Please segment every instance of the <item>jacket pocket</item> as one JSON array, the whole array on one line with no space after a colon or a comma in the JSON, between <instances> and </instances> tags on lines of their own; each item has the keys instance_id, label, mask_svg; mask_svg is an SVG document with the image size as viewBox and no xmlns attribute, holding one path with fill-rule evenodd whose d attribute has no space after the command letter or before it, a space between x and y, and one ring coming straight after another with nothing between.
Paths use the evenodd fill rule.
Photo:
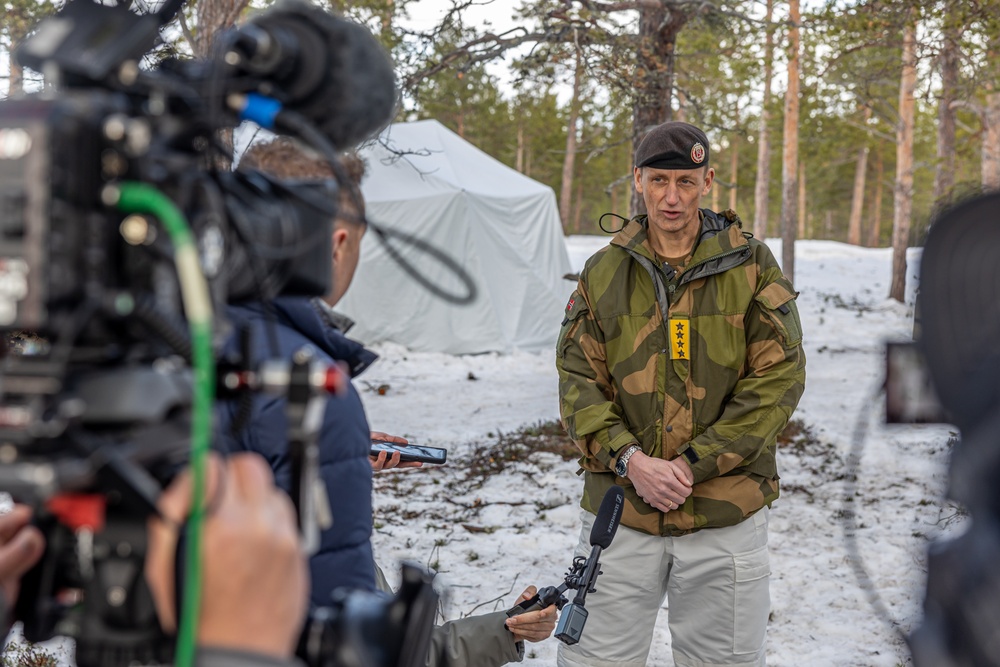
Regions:
<instances>
[{"instance_id":1,"label":"jacket pocket","mask_svg":"<svg viewBox=\"0 0 1000 667\"><path fill-rule=\"evenodd\" d=\"M803 335L799 316L795 300L798 293L792 290L791 284L783 277L756 293L755 300L760 306L761 311L771 324L778 334L785 348L791 348L801 344Z\"/></svg>"}]
</instances>

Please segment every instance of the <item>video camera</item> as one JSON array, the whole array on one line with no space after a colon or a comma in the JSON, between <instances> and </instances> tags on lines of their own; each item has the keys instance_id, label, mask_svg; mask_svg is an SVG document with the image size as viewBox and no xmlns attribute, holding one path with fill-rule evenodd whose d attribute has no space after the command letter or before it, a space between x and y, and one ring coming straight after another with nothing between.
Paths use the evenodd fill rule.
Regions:
<instances>
[{"instance_id":1,"label":"video camera","mask_svg":"<svg viewBox=\"0 0 1000 667\"><path fill-rule=\"evenodd\" d=\"M391 120L397 99L391 62L365 28L303 2L287 2L218 37L212 56L202 61L172 57L151 65L162 29L178 12L184 0L169 0L159 12L138 14L123 6L70 0L58 14L42 22L15 54L21 64L44 74L49 87L40 93L0 102L0 332L30 336L35 343L27 354L7 354L0 377L0 489L34 506L48 544L46 556L23 582L17 615L30 642L60 634L75 638L80 667L171 661L171 640L161 634L142 575L146 521L161 490L181 466L190 463L198 475L211 444L212 409L216 395L237 401L262 391L322 399L344 381L337 371L305 360L270 360L252 369L240 358L216 362L215 353L234 332L218 314L227 303L325 295L330 289L331 234L343 173L336 154L371 136ZM377 667L400 664L427 639L434 597L427 575L404 569L404 590L393 600L347 596L310 620L308 636L328 639L302 643L313 664ZM230 170L232 151L224 137L245 120L297 138L328 160L337 180L289 184L256 172ZM296 481L315 475L315 436L306 425L295 425ZM294 497L304 532L315 523L301 497ZM380 627L379 634L351 631L366 624ZM315 650L335 645L337 654Z\"/></svg>"}]
</instances>

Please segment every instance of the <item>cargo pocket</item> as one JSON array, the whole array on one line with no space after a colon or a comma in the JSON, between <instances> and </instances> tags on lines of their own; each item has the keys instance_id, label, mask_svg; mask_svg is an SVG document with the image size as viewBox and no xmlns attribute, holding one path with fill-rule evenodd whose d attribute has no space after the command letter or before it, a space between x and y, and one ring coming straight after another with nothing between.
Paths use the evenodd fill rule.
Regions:
<instances>
[{"instance_id":1,"label":"cargo pocket","mask_svg":"<svg viewBox=\"0 0 1000 667\"><path fill-rule=\"evenodd\" d=\"M734 555L735 585L734 616L734 641L733 650L735 654L755 654L763 650L770 607L769 584L770 569L768 549L766 545L748 552Z\"/></svg>"},{"instance_id":2,"label":"cargo pocket","mask_svg":"<svg viewBox=\"0 0 1000 667\"><path fill-rule=\"evenodd\" d=\"M796 303L797 293L793 291L790 283L783 277L761 290L755 297L756 302L760 305L762 314L769 320L781 339L782 344L787 348L795 347L802 342L802 330Z\"/></svg>"}]
</instances>

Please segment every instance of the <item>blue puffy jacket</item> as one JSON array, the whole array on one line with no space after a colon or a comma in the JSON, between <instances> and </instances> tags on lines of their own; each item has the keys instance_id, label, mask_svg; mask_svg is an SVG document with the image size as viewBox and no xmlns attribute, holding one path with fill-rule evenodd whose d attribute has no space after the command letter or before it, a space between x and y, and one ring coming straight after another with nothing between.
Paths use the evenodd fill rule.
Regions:
<instances>
[{"instance_id":1,"label":"blue puffy jacket","mask_svg":"<svg viewBox=\"0 0 1000 667\"><path fill-rule=\"evenodd\" d=\"M328 605L332 591L340 586L375 591L373 557L370 539L372 531L372 471L369 461L370 431L361 400L352 385L346 396L329 398L319 440L321 477L325 483L333 518L332 527L322 532L319 551L310 559L312 606ZM228 307L227 314L237 331L248 324L252 333L253 363L272 358L288 359L303 346L311 346L319 359L327 361L338 360L348 363L353 376L361 372L378 357L358 343L347 338L329 323L321 304L304 298L284 298L273 301L273 316L269 316L262 304L252 303ZM217 412L217 441L224 450L257 452L265 457L274 471L277 484L288 492L290 488L290 464L287 448L286 400L282 397L257 395L245 426L235 438L230 430L240 407L234 402L220 402ZM236 351L236 336L224 352Z\"/></svg>"}]
</instances>

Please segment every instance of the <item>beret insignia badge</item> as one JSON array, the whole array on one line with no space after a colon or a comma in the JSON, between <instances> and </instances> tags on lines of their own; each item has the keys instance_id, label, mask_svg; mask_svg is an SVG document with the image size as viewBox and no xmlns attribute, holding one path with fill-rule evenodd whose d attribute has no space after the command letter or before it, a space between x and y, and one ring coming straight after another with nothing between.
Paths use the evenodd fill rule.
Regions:
<instances>
[{"instance_id":1,"label":"beret insignia badge","mask_svg":"<svg viewBox=\"0 0 1000 667\"><path fill-rule=\"evenodd\" d=\"M704 161L705 157L705 149L703 145L699 142L692 146L690 156L692 161L696 164L700 164Z\"/></svg>"}]
</instances>

